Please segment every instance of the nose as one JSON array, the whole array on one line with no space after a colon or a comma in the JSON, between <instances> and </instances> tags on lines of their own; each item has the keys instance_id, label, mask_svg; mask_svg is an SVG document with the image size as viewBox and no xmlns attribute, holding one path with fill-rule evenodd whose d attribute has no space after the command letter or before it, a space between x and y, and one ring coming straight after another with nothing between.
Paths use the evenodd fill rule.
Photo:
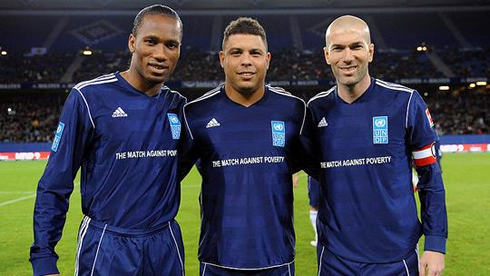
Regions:
<instances>
[{"instance_id":1,"label":"nose","mask_svg":"<svg viewBox=\"0 0 490 276\"><path fill-rule=\"evenodd\" d=\"M245 52L242 56L241 63L242 66L247 66L247 67L252 65L251 59L250 58L250 54L246 53Z\"/></svg>"},{"instance_id":2,"label":"nose","mask_svg":"<svg viewBox=\"0 0 490 276\"><path fill-rule=\"evenodd\" d=\"M164 45L160 45L162 46L155 47L155 51L153 55L153 57L159 61L165 61L167 58L167 53L166 49Z\"/></svg>"},{"instance_id":3,"label":"nose","mask_svg":"<svg viewBox=\"0 0 490 276\"><path fill-rule=\"evenodd\" d=\"M343 61L347 63L348 63L352 62L354 58L352 50L348 48L347 47L344 51Z\"/></svg>"}]
</instances>

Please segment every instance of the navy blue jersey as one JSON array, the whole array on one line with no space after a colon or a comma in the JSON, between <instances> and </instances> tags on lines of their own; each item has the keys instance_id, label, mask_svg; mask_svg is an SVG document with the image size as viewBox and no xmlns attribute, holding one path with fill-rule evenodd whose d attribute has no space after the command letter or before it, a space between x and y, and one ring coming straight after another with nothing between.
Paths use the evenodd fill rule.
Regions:
<instances>
[{"instance_id":1,"label":"navy blue jersey","mask_svg":"<svg viewBox=\"0 0 490 276\"><path fill-rule=\"evenodd\" d=\"M320 93L309 101L308 124L312 130L314 143L319 146L321 173L321 196L318 219L319 241L334 253L348 259L359 262L380 263L400 260L412 253L422 233L425 235L425 250L444 252L447 235L447 218L445 204L445 193L439 167L435 159L434 142L437 138L429 112L423 100L416 91L402 86L372 79L370 86L364 94L351 104L345 102L338 95L335 87L328 91ZM411 183L411 171L412 161L415 165L420 178L419 184L422 224L418 221L416 204Z\"/></svg>"},{"instance_id":2,"label":"navy blue jersey","mask_svg":"<svg viewBox=\"0 0 490 276\"><path fill-rule=\"evenodd\" d=\"M293 225L293 196L292 175L297 169L298 160L302 160L301 155L300 136L305 116L306 106L302 99L266 86L265 93L261 100L248 107L243 106L230 100L226 94L223 87L219 87L185 106L184 113L192 143L192 147L184 157L190 160L183 165L187 171L196 159L200 158L200 171L203 180L201 194L201 231L198 257L201 262L234 269L260 269L288 264L294 260L295 235Z\"/></svg>"},{"instance_id":3,"label":"navy blue jersey","mask_svg":"<svg viewBox=\"0 0 490 276\"><path fill-rule=\"evenodd\" d=\"M38 185L34 214L34 243L31 248L31 258L35 272L37 266L54 266L57 258L54 248L60 238L65 220L70 195L74 188L73 179L81 166L80 187L83 214L94 220L106 223L112 226L129 229L143 229L160 227L175 217L180 201L180 189L177 172L177 146L180 136L183 106L186 101L183 96L165 87L155 96L151 97L135 89L121 77L118 72L77 84L72 90L65 103L53 143L50 157L44 173Z\"/></svg>"},{"instance_id":4,"label":"navy blue jersey","mask_svg":"<svg viewBox=\"0 0 490 276\"><path fill-rule=\"evenodd\" d=\"M320 198L320 185L318 181L314 178L308 175L307 178L307 190L309 201L309 205L317 209L318 209Z\"/></svg>"}]
</instances>

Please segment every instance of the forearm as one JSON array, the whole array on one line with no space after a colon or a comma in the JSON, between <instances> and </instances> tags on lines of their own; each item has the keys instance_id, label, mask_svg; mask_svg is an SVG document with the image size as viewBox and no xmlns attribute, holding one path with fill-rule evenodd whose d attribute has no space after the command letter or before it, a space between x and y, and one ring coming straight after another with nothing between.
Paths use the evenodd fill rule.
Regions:
<instances>
[{"instance_id":1,"label":"forearm","mask_svg":"<svg viewBox=\"0 0 490 276\"><path fill-rule=\"evenodd\" d=\"M445 191L440 170L438 164L433 164L417 168L417 172L419 175L419 179L418 188L421 205L421 217L423 229L423 233L425 236L425 250L445 253L446 249L446 241L448 234L447 214L445 200Z\"/></svg>"}]
</instances>

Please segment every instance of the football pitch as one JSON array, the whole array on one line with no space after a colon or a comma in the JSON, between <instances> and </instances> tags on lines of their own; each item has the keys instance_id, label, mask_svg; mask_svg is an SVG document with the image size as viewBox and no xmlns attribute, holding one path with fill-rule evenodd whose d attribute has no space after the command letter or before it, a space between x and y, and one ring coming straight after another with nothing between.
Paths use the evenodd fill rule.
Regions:
<instances>
[{"instance_id":1,"label":"football pitch","mask_svg":"<svg viewBox=\"0 0 490 276\"><path fill-rule=\"evenodd\" d=\"M487 263L490 258L490 183L490 153L468 153L466 154L446 154L442 161L443 173L446 189L446 198L449 222L449 237L447 247L445 275L490 275L490 268ZM23 162L0 162L0 275L33 275L29 261L29 248L33 240L32 227L32 217L36 186L46 163L42 161L27 161ZM199 268L197 257L197 250L200 220L198 198L200 187L200 177L194 169L182 184L182 202L177 220L182 228L185 247L185 263L187 275L199 275ZM316 275L316 250L309 244L314 235L309 219L309 211L306 187L306 176L301 174L299 188L295 189L295 224L297 237L296 254L296 275ZM82 218L78 179L70 201L70 208L61 241L56 248L59 255L58 267L64 275L73 275L77 232Z\"/></svg>"}]
</instances>

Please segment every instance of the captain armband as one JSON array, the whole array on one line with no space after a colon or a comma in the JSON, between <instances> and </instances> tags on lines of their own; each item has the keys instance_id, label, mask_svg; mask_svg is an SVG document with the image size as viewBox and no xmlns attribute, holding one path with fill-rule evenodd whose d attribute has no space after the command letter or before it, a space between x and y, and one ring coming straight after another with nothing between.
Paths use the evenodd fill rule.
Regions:
<instances>
[{"instance_id":1,"label":"captain armband","mask_svg":"<svg viewBox=\"0 0 490 276\"><path fill-rule=\"evenodd\" d=\"M412 151L412 153L414 161L416 167L420 167L433 164L437 161L436 157L436 153L435 142L432 142L432 143L419 149Z\"/></svg>"}]
</instances>

